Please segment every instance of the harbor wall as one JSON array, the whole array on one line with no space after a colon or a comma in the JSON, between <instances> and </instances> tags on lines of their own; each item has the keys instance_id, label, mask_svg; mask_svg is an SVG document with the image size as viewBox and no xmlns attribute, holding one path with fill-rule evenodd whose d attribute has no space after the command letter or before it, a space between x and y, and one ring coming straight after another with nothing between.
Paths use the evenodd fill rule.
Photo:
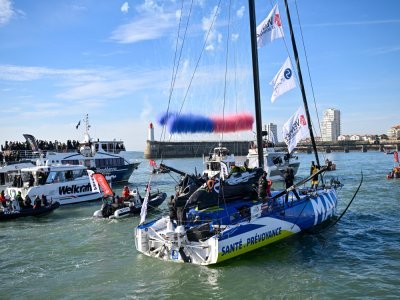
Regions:
<instances>
[{"instance_id":1,"label":"harbor wall","mask_svg":"<svg viewBox=\"0 0 400 300\"><path fill-rule=\"evenodd\" d=\"M163 142L147 140L144 152L144 157L148 159L173 158L186 157L201 157L212 152L215 147L218 147L220 142L216 141L202 141L196 142L192 141L182 142ZM329 153L332 152L342 152L359 151L363 152L372 151L380 151L382 152L389 149L391 150L400 151L400 141L394 141L377 144L370 144L366 142L347 142L317 142L317 147L318 151ZM225 141L220 144L229 149L234 154L238 156L244 156L248 154L248 149L254 141ZM302 153L312 153L312 144L302 143L296 147L295 151ZM278 143L275 148L278 151L286 151L286 145L283 143Z\"/></svg>"}]
</instances>

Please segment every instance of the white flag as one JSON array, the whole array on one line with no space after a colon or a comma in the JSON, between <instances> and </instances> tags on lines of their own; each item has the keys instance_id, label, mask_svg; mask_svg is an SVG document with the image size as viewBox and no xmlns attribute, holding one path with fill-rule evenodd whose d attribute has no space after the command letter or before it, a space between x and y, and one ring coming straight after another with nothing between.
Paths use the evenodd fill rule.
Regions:
<instances>
[{"instance_id":1,"label":"white flag","mask_svg":"<svg viewBox=\"0 0 400 300\"><path fill-rule=\"evenodd\" d=\"M151 188L150 185L152 177L153 176L151 176L148 183L146 193L144 200L142 204L140 215L141 219L140 220L140 224L143 224L146 218L147 211L147 207L148 201L150 197L150 192Z\"/></svg>"},{"instance_id":2,"label":"white flag","mask_svg":"<svg viewBox=\"0 0 400 300\"><path fill-rule=\"evenodd\" d=\"M284 64L274 78L270 83L270 85L273 85L273 92L271 98L271 102L273 103L276 99L278 97L288 91L296 87L296 84L295 79L293 75L293 71L289 57L288 57L285 62Z\"/></svg>"},{"instance_id":3,"label":"white flag","mask_svg":"<svg viewBox=\"0 0 400 300\"><path fill-rule=\"evenodd\" d=\"M265 20L257 26L257 44L259 48L263 46L268 43L272 42L275 39L284 37L283 30L279 10L277 4L275 5Z\"/></svg>"},{"instance_id":4,"label":"white flag","mask_svg":"<svg viewBox=\"0 0 400 300\"><path fill-rule=\"evenodd\" d=\"M93 176L94 172L91 170L87 170L88 176L89 174L89 179L92 190L92 192L96 192L100 193L101 192L99 186L97 182L94 178Z\"/></svg>"},{"instance_id":5,"label":"white flag","mask_svg":"<svg viewBox=\"0 0 400 300\"><path fill-rule=\"evenodd\" d=\"M306 116L303 107L300 107L294 115L284 124L283 129L283 136L284 140L288 147L288 152L291 153L296 146L298 142L305 138L309 137L309 133Z\"/></svg>"},{"instance_id":6,"label":"white flag","mask_svg":"<svg viewBox=\"0 0 400 300\"><path fill-rule=\"evenodd\" d=\"M229 176L228 170L226 165L225 163L221 161L220 164L220 176L222 179L223 180Z\"/></svg>"}]
</instances>

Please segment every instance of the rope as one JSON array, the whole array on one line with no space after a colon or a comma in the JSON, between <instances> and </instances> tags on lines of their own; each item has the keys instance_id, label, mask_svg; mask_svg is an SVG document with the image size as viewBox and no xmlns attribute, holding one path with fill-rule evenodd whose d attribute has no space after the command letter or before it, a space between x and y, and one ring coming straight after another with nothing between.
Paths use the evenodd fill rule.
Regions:
<instances>
[{"instance_id":1,"label":"rope","mask_svg":"<svg viewBox=\"0 0 400 300\"><path fill-rule=\"evenodd\" d=\"M339 217L334 223L329 226L318 231L315 233L317 234L321 232L329 229L336 225L344 215L347 211L350 206L358 193L362 185L363 181L363 174L361 170L361 179L359 185L354 194L352 198L342 213Z\"/></svg>"}]
</instances>

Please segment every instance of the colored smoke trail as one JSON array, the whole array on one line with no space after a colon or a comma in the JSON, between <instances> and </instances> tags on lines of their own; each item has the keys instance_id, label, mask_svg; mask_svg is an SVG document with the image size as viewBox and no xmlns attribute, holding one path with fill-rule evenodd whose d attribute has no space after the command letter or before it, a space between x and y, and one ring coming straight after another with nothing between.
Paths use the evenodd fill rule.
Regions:
<instances>
[{"instance_id":1,"label":"colored smoke trail","mask_svg":"<svg viewBox=\"0 0 400 300\"><path fill-rule=\"evenodd\" d=\"M248 113L244 113L227 115L225 117L217 116L208 117L194 114L179 114L175 112L165 113L159 117L158 123L161 125L167 125L168 129L170 133L209 133L213 132L218 133L227 133L247 130L251 130L253 125L254 119L252 115Z\"/></svg>"},{"instance_id":2,"label":"colored smoke trail","mask_svg":"<svg viewBox=\"0 0 400 300\"><path fill-rule=\"evenodd\" d=\"M220 117L214 117L216 116L211 117L214 123L214 132L219 133L237 132L238 131L252 130L254 120L253 116L247 113L239 113L241 114L230 115L226 115L224 118Z\"/></svg>"}]
</instances>

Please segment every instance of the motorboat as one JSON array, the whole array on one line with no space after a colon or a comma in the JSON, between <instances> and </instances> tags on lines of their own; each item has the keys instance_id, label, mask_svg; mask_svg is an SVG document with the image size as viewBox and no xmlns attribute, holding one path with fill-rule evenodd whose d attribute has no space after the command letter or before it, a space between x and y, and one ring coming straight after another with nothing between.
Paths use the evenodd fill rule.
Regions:
<instances>
[{"instance_id":1,"label":"motorboat","mask_svg":"<svg viewBox=\"0 0 400 300\"><path fill-rule=\"evenodd\" d=\"M207 156L203 156L203 175L207 176L207 177L211 178L219 174L221 170L221 162L224 163L227 168L228 174L231 170L231 169L235 164L235 159L234 154L230 153L230 152L226 147L222 147L220 143L219 147L215 147L211 153Z\"/></svg>"},{"instance_id":2,"label":"motorboat","mask_svg":"<svg viewBox=\"0 0 400 300\"><path fill-rule=\"evenodd\" d=\"M32 208L34 207L24 208L14 209L10 203L10 207L3 207L0 211L0 221L15 219L22 217L28 217L33 216L35 217L45 215L53 211L59 207L60 203L56 201L57 202L53 202L46 206L42 206L39 208Z\"/></svg>"},{"instance_id":3,"label":"motorboat","mask_svg":"<svg viewBox=\"0 0 400 300\"><path fill-rule=\"evenodd\" d=\"M264 169L267 173L268 178L273 181L284 181L284 174L288 168L292 168L295 176L300 166L300 163L297 156L294 156L286 152L280 151L276 151L273 144L264 140L263 145ZM257 149L255 144L252 145L254 146L250 148L247 156L246 157L247 164L249 168L259 167Z\"/></svg>"},{"instance_id":4,"label":"motorboat","mask_svg":"<svg viewBox=\"0 0 400 300\"><path fill-rule=\"evenodd\" d=\"M61 205L79 203L101 199L102 194L97 192L93 192L91 186L87 172L87 167L80 165L44 165L39 163L36 167L22 168L20 176L16 186L12 185L6 188L5 193L12 198L16 197L19 192L24 200L28 196L32 201L37 196L41 197L41 195L46 196L49 201L58 201Z\"/></svg>"},{"instance_id":5,"label":"motorboat","mask_svg":"<svg viewBox=\"0 0 400 300\"><path fill-rule=\"evenodd\" d=\"M32 160L22 160L24 161L14 162L10 162L0 168L0 189L4 189L13 184L18 175L20 175L20 170L23 168L31 167L35 165Z\"/></svg>"},{"instance_id":6,"label":"motorboat","mask_svg":"<svg viewBox=\"0 0 400 300\"><path fill-rule=\"evenodd\" d=\"M91 126L89 124L88 115L86 115L84 122L85 128L83 141L79 142L79 147L76 152L61 152L47 151L43 156L43 160L49 164L59 164L82 165L106 176L111 178L112 182L115 183L127 182L135 169L139 166L140 162L128 158L126 150L123 141L111 140L95 140L90 137L89 130ZM36 143L33 136L29 135L24 135L32 138L28 141L31 145Z\"/></svg>"},{"instance_id":7,"label":"motorboat","mask_svg":"<svg viewBox=\"0 0 400 300\"><path fill-rule=\"evenodd\" d=\"M121 198L120 204L114 202L115 199L112 199L112 197L108 197L103 199L103 203L101 209L94 212L93 217L102 218L117 219L124 218L130 216L137 215L141 212L142 206L144 199L139 193L137 189L134 189L127 198L123 199ZM167 197L167 194L163 192L158 191L155 193L151 193L149 197L147 206L149 210L154 209L158 207L164 202Z\"/></svg>"}]
</instances>

